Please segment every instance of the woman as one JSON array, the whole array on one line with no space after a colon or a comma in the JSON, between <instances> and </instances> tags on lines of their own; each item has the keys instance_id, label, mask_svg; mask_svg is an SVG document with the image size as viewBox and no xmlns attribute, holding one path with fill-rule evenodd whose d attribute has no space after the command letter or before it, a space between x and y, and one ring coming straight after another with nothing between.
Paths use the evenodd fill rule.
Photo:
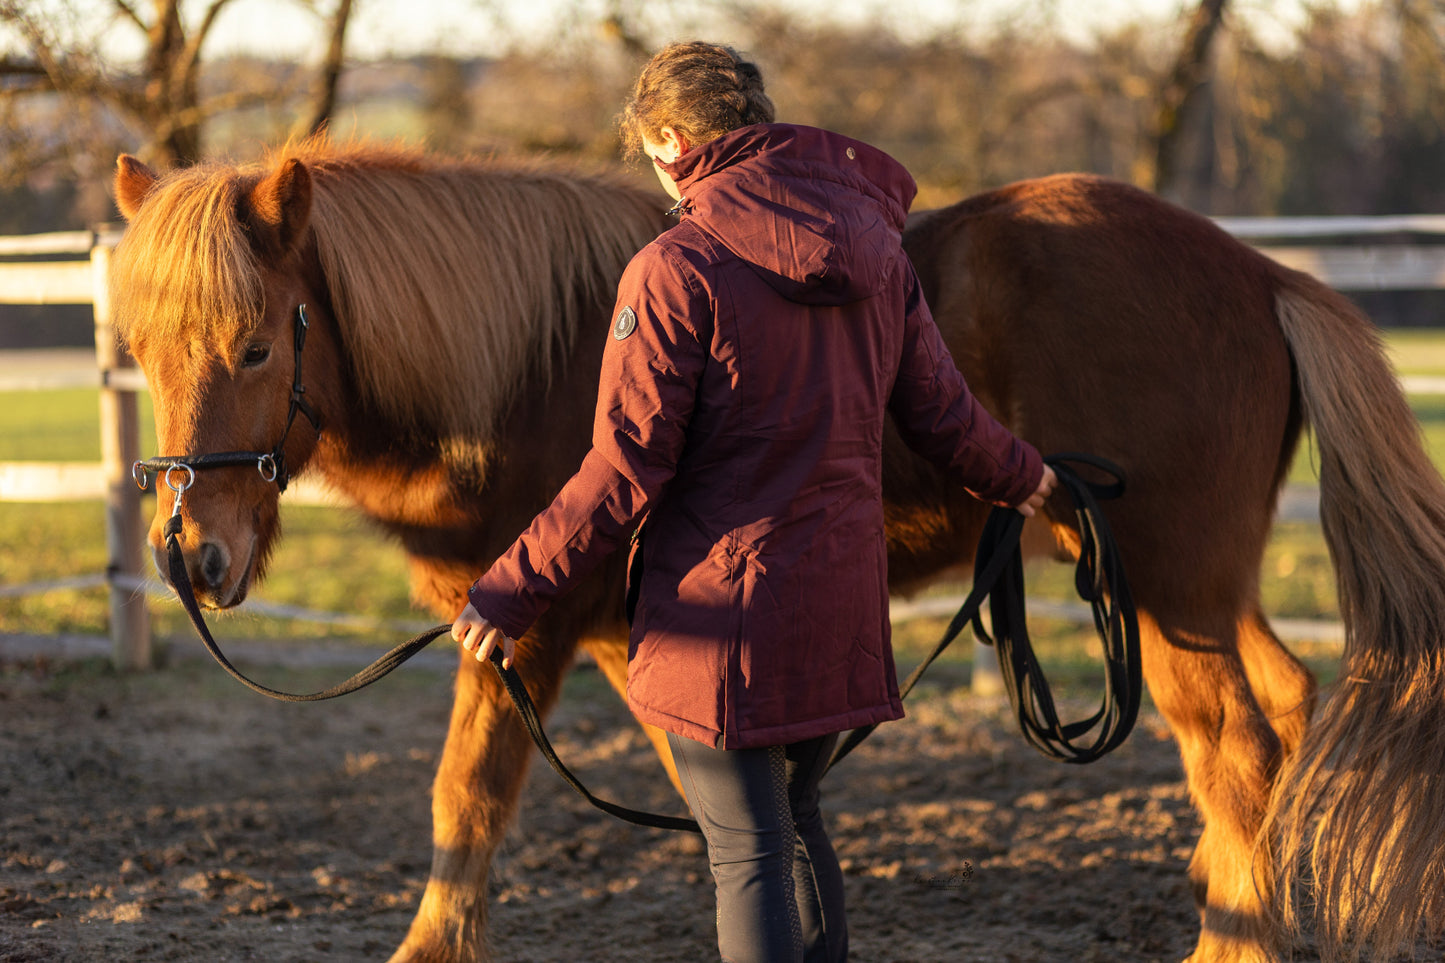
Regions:
<instances>
[{"instance_id":1,"label":"woman","mask_svg":"<svg viewBox=\"0 0 1445 963\"><path fill-rule=\"evenodd\" d=\"M603 362L592 449L553 503L474 586L453 636L482 660L499 644L509 665L515 642L550 604L644 524L632 550L642 554L630 648L628 703L638 718L666 730L689 804L704 832L717 889L719 946L724 960L842 960L848 953L842 877L819 812L818 784L839 731L903 716L889 638L881 480L883 422L890 413L906 441L988 501L1034 514L1055 482L1035 450L1010 434L974 401L941 340L899 240L915 185L901 165L872 147L823 130L776 124L758 70L727 47L685 42L664 48L644 69L620 121L628 151L650 157L681 221L638 254L624 272Z\"/></svg>"}]
</instances>

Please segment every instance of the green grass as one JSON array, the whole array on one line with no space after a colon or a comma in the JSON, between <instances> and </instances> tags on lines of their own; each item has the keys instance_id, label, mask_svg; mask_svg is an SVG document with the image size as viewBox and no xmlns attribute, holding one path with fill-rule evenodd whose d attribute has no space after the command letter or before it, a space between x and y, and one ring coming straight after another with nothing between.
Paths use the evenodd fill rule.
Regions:
<instances>
[{"instance_id":1,"label":"green grass","mask_svg":"<svg viewBox=\"0 0 1445 963\"><path fill-rule=\"evenodd\" d=\"M435 621L409 604L405 558L398 547L353 513L331 509L282 505L283 537L266 580L251 598L318 611L344 613L378 621ZM97 502L47 504L0 503L0 544L6 548L1 585L46 582L103 572L107 564L103 507ZM108 596L104 587L84 590L62 589L14 598L0 597L0 633L47 634L105 634L108 630ZM404 637L397 628L323 624L298 619L263 616L246 606L210 619L219 637L258 639L342 639L389 645ZM189 635L192 630L178 605L162 602L151 607L154 631L161 639Z\"/></svg>"},{"instance_id":2,"label":"green grass","mask_svg":"<svg viewBox=\"0 0 1445 963\"><path fill-rule=\"evenodd\" d=\"M101 446L99 434L99 390L82 388L52 391L0 392L0 457L0 461L95 462L101 459ZM138 404L142 451L153 451L155 446L153 417L149 396L142 393Z\"/></svg>"},{"instance_id":3,"label":"green grass","mask_svg":"<svg viewBox=\"0 0 1445 963\"><path fill-rule=\"evenodd\" d=\"M1435 328L1388 331L1385 341L1386 347L1392 362L1401 375L1425 375L1436 376L1445 374L1445 337Z\"/></svg>"},{"instance_id":4,"label":"green grass","mask_svg":"<svg viewBox=\"0 0 1445 963\"><path fill-rule=\"evenodd\" d=\"M429 621L408 603L405 560L400 549L352 512L284 505L282 538L268 578L252 597L263 601L358 615L378 620ZM32 583L100 573L106 565L103 512L99 503L31 504L0 503L0 584ZM0 393L0 461L94 461L100 458L97 390ZM1278 617L1336 619L1333 570L1316 526L1284 522L1276 526L1262 570L1262 596L1266 611ZM105 590L59 590L21 598L0 598L0 633L105 633L108 620ZM1041 659L1064 678L1094 690L1100 663L1092 630L1056 620L1036 619L1030 624ZM259 616L245 608L218 620L222 637L271 638L354 638L373 643L396 641L398 631L382 627L368 630ZM1386 341L1396 362L1406 374L1445 375L1445 332L1391 332ZM905 672L936 642L948 619L917 619L899 628L895 640L900 666ZM1445 465L1445 396L1418 396L1410 398L1436 465ZM1029 567L1029 595L1044 598L1070 598L1069 568L1041 562ZM943 682L966 680L973 650L967 631L929 675ZM165 603L151 607L159 637L190 634L177 605ZM1290 479L1307 483L1315 478L1308 442L1302 445ZM156 451L148 397L141 396L142 451ZM934 591L952 594L965 587L945 584ZM1300 643L1295 649L1309 655L1313 647Z\"/></svg>"},{"instance_id":5,"label":"green grass","mask_svg":"<svg viewBox=\"0 0 1445 963\"><path fill-rule=\"evenodd\" d=\"M282 504L283 540L272 562L271 576L252 597L270 602L382 620L426 621L427 617L408 603L405 559L399 549L352 512ZM103 507L100 502L0 503L0 585L48 582L103 572L107 564ZM98 461L100 457L98 389L74 389L38 392L0 392L0 461ZM84 590L64 589L16 598L0 598L0 633L51 634L59 633L104 634L108 631L108 596L104 587ZM244 608L219 618L218 631L224 635L273 639L330 637L382 642L396 641L397 632L385 628L363 629L256 615ZM152 605L154 629L161 638L192 632L177 605ZM155 453L154 424L148 395L140 396L141 451ZM147 524L155 502L144 500Z\"/></svg>"}]
</instances>

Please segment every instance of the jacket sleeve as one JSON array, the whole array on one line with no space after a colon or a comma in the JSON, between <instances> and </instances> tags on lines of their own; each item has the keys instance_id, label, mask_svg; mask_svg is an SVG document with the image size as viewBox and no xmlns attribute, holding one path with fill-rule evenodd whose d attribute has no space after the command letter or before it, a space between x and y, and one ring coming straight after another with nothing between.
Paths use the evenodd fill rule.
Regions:
<instances>
[{"instance_id":1,"label":"jacket sleeve","mask_svg":"<svg viewBox=\"0 0 1445 963\"><path fill-rule=\"evenodd\" d=\"M707 305L690 273L654 244L634 258L620 283L612 331L604 351L591 451L551 504L471 588L468 596L478 613L515 639L523 635L553 602L594 569L631 534L633 520L641 517L675 473L707 354L707 342L697 336L696 320Z\"/></svg>"},{"instance_id":2,"label":"jacket sleeve","mask_svg":"<svg viewBox=\"0 0 1445 963\"><path fill-rule=\"evenodd\" d=\"M903 344L899 368L889 401L890 414L908 446L960 480L979 499L1010 508L1023 502L1036 490L1043 473L1042 457L1033 446L1015 436L976 401L953 361L925 301L916 275L909 265Z\"/></svg>"}]
</instances>

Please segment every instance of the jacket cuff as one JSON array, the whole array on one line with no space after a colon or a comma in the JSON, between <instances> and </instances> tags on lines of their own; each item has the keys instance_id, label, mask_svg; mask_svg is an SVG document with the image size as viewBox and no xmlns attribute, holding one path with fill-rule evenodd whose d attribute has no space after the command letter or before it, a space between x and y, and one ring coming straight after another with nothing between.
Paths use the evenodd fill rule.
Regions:
<instances>
[{"instance_id":1,"label":"jacket cuff","mask_svg":"<svg viewBox=\"0 0 1445 963\"><path fill-rule=\"evenodd\" d=\"M1009 491L1006 496L994 503L1003 507L1014 508L1024 503L1037 489L1042 479L1044 471L1043 458L1036 448L1022 439L1017 439L1015 443L1018 447L1017 453L1020 459L1021 469L1017 486Z\"/></svg>"},{"instance_id":2,"label":"jacket cuff","mask_svg":"<svg viewBox=\"0 0 1445 963\"><path fill-rule=\"evenodd\" d=\"M479 615L498 628L511 639L519 639L529 630L536 617L536 613L530 610L526 599L515 592L488 585L485 574L468 591L468 599Z\"/></svg>"}]
</instances>

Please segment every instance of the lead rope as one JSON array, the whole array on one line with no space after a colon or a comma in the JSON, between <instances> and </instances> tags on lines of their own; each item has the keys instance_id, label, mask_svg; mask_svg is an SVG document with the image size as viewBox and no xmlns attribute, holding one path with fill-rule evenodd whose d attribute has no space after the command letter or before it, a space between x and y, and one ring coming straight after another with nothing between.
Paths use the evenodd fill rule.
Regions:
<instances>
[{"instance_id":1,"label":"lead rope","mask_svg":"<svg viewBox=\"0 0 1445 963\"><path fill-rule=\"evenodd\" d=\"M167 482L176 492L174 512L164 528L171 582L192 624L210 655L231 677L254 692L282 702L297 703L322 701L348 694L376 682L397 668L436 639L450 632L451 624L435 626L398 645L347 680L324 690L303 694L280 691L255 682L232 665L222 652L206 625L189 578L180 541L183 524L180 508L187 483L172 484L168 478ZM531 738L553 769L586 800L595 807L618 818L648 827L701 833L697 823L689 818L661 815L630 809L593 795L558 757L543 729L539 712L515 669L501 666L503 655L499 646L492 653L490 659Z\"/></svg>"},{"instance_id":2,"label":"lead rope","mask_svg":"<svg viewBox=\"0 0 1445 963\"><path fill-rule=\"evenodd\" d=\"M1125 741L1135 723L1142 693L1137 616L1112 533L1097 501L1121 496L1125 487L1122 469L1107 460L1086 454L1066 453L1045 458L1074 503L1082 545L1075 578L1077 594L1091 605L1095 626L1104 647L1106 669L1103 705L1091 718L1072 723L1060 723L1048 683L1035 656L1027 630L1020 536L1025 518L1013 509L995 508L988 517L976 552L974 587L936 645L900 687L900 698L906 697L934 661L970 622L981 640L996 647L1007 693L1025 738L1048 757L1079 764L1095 761ZM850 731L839 743L827 767L831 769L877 728L875 724ZM1100 485L1083 480L1067 463L1086 464L1115 478L1112 484ZM980 619L984 599L988 598L995 638L990 638ZM1074 742L1102 721L1099 737L1089 746L1077 746Z\"/></svg>"},{"instance_id":3,"label":"lead rope","mask_svg":"<svg viewBox=\"0 0 1445 963\"><path fill-rule=\"evenodd\" d=\"M1033 651L1027 627L1022 556L1015 541L999 583L989 597L993 639L988 636L977 613L972 621L979 638L996 646L1007 692L1025 738L1044 755L1067 763L1085 764L1099 759L1123 743L1134 727L1142 698L1143 685L1137 615L1112 533L1096 499L1117 497L1124 489L1121 472L1097 459L1075 455L1067 460L1087 462L1112 474L1118 480L1111 486L1092 485L1057 463L1053 467L1073 497L1082 545L1075 573L1076 593L1090 604L1096 631L1103 645L1105 666L1104 691L1100 707L1091 717L1069 723L1061 722L1047 681ZM980 562L993 543L986 530L980 546ZM1078 742L1097 726L1099 731L1091 742Z\"/></svg>"},{"instance_id":4,"label":"lead rope","mask_svg":"<svg viewBox=\"0 0 1445 963\"><path fill-rule=\"evenodd\" d=\"M1093 606L1095 625L1104 643L1107 670L1103 705L1091 718L1073 723L1059 722L1047 681L1034 658L1024 618L1022 564L1018 541L1024 518L1012 509L995 509L990 515L977 553L975 586L938 644L900 688L905 697L936 658L970 621L982 638L997 645L1010 698L1026 738L1048 756L1072 763L1092 762L1122 743L1134 725L1142 693L1137 620L1112 535L1097 505L1097 499L1117 497L1123 490L1122 472L1113 464L1091 456L1070 454L1046 458L1075 502L1083 547L1076 572L1076 589ZM166 483L176 494L173 514L164 529L171 580L183 606L209 653L228 674L254 692L285 702L316 702L351 693L384 677L437 638L449 632L451 625L438 625L397 646L343 683L314 693L298 694L271 689L248 678L226 659L204 621L189 578L180 544L182 497L195 477L173 484L166 469ZM545 733L539 712L515 668L503 668L500 646L490 659L534 743L557 774L595 808L642 827L701 832L695 820L629 809L592 794L560 760ZM1115 477L1116 483L1105 487L1084 481L1062 462L1087 463ZM853 730L837 747L827 766L829 770L872 732L876 725ZM990 641L979 620L982 600L990 597L995 639ZM1105 723L1093 745L1077 748L1072 742L1101 722Z\"/></svg>"}]
</instances>

